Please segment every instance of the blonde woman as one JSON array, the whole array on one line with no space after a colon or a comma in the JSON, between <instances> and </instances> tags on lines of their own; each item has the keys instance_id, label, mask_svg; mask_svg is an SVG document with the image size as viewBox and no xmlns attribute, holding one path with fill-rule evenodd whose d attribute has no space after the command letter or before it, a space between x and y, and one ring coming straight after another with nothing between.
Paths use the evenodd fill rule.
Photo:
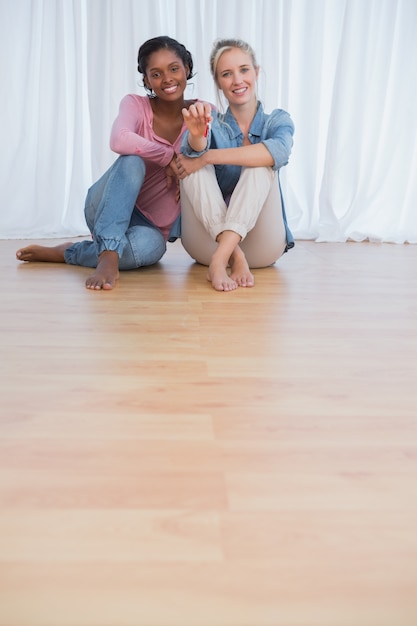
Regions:
<instances>
[{"instance_id":1,"label":"blonde woman","mask_svg":"<svg viewBox=\"0 0 417 626\"><path fill-rule=\"evenodd\" d=\"M198 262L208 266L208 278L217 291L230 291L240 287L254 286L254 276L249 269L269 266L295 244L286 220L278 174L281 167L287 164L293 143L294 125L288 113L278 108L267 115L257 98L256 89L259 68L253 49L244 41L232 39L223 39L215 42L210 58L210 68L217 88L227 100L228 106L224 114L214 111L209 103L199 102L182 111L187 128L177 162L181 180L182 243L187 252Z\"/></svg>"}]
</instances>

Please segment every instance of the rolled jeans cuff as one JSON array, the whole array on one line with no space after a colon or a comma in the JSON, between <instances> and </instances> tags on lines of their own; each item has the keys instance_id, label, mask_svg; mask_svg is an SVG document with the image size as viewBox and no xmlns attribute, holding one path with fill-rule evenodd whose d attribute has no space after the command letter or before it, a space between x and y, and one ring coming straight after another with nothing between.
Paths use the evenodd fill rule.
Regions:
<instances>
[{"instance_id":1,"label":"rolled jeans cuff","mask_svg":"<svg viewBox=\"0 0 417 626\"><path fill-rule=\"evenodd\" d=\"M124 243L118 240L114 239L104 239L96 235L95 234L94 240L96 247L98 257L105 251L113 251L117 253L120 259L123 253L124 247Z\"/></svg>"}]
</instances>

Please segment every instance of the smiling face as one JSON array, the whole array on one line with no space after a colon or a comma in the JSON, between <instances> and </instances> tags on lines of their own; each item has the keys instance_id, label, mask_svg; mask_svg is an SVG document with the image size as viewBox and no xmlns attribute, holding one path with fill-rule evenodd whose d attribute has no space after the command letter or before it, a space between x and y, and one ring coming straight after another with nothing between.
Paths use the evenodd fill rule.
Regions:
<instances>
[{"instance_id":1,"label":"smiling face","mask_svg":"<svg viewBox=\"0 0 417 626\"><path fill-rule=\"evenodd\" d=\"M230 105L234 105L245 104L256 99L256 83L259 69L254 67L252 57L247 53L238 48L232 48L223 52L217 62L215 78L218 87L222 90Z\"/></svg>"},{"instance_id":2,"label":"smiling face","mask_svg":"<svg viewBox=\"0 0 417 626\"><path fill-rule=\"evenodd\" d=\"M161 49L150 54L144 78L144 82L147 88L153 90L155 96L165 100L174 100L182 98L187 85L187 77L189 73L189 69L177 55L176 53L168 49Z\"/></svg>"}]
</instances>

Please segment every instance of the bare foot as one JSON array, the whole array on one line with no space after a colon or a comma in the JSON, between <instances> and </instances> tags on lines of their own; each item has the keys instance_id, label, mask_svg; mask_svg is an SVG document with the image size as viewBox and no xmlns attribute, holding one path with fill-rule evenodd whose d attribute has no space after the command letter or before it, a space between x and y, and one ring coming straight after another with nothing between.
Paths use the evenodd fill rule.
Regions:
<instances>
[{"instance_id":1,"label":"bare foot","mask_svg":"<svg viewBox=\"0 0 417 626\"><path fill-rule=\"evenodd\" d=\"M231 291L237 289L238 285L235 280L231 278L228 274L226 269L223 263L212 259L211 263L210 263L208 272L207 277L212 284L214 288L219 291Z\"/></svg>"},{"instance_id":2,"label":"bare foot","mask_svg":"<svg viewBox=\"0 0 417 626\"><path fill-rule=\"evenodd\" d=\"M230 278L234 280L238 286L243 287L254 287L254 277L250 270L245 256L243 252L240 248L237 248L233 254L231 258L231 271Z\"/></svg>"},{"instance_id":3,"label":"bare foot","mask_svg":"<svg viewBox=\"0 0 417 626\"><path fill-rule=\"evenodd\" d=\"M118 267L119 263L119 255L114 251L105 251L100 254L98 264L95 271L86 281L86 289L102 290L109 290L113 289L119 276L119 271Z\"/></svg>"},{"instance_id":4,"label":"bare foot","mask_svg":"<svg viewBox=\"0 0 417 626\"><path fill-rule=\"evenodd\" d=\"M20 249L16 253L16 258L21 261L32 262L44 262L63 263L65 262L64 251L73 244L69 242L52 247L42 246L34 244L28 246Z\"/></svg>"}]
</instances>

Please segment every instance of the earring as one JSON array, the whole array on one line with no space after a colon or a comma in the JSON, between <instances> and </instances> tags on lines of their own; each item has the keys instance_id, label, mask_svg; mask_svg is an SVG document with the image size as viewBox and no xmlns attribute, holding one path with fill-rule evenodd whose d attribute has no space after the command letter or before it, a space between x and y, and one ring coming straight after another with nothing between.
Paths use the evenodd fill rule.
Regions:
<instances>
[{"instance_id":1,"label":"earring","mask_svg":"<svg viewBox=\"0 0 417 626\"><path fill-rule=\"evenodd\" d=\"M143 81L143 86L145 90L149 96L152 96L153 94L154 93L152 88L147 85L145 81Z\"/></svg>"}]
</instances>

